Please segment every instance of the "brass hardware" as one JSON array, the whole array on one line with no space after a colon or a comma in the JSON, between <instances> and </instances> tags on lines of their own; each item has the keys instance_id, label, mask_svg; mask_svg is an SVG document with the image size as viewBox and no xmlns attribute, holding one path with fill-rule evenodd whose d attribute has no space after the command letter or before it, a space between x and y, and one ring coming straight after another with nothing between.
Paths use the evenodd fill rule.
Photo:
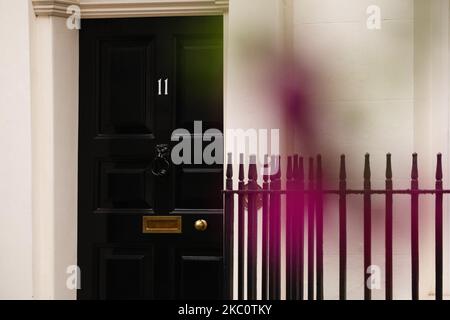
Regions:
<instances>
[{"instance_id":1,"label":"brass hardware","mask_svg":"<svg viewBox=\"0 0 450 320\"><path fill-rule=\"evenodd\" d=\"M159 144L155 146L156 152L156 156L153 161L152 166L152 174L158 177L164 176L168 173L170 166L170 164L168 160L169 146L168 144Z\"/></svg>"},{"instance_id":2,"label":"brass hardware","mask_svg":"<svg viewBox=\"0 0 450 320\"><path fill-rule=\"evenodd\" d=\"M202 219L200 219L196 221L194 225L196 230L199 231L204 231L206 230L208 225L207 223L208 222Z\"/></svg>"},{"instance_id":3,"label":"brass hardware","mask_svg":"<svg viewBox=\"0 0 450 320\"><path fill-rule=\"evenodd\" d=\"M143 225L142 223L143 228L142 233L182 233L182 216L143 216Z\"/></svg>"}]
</instances>

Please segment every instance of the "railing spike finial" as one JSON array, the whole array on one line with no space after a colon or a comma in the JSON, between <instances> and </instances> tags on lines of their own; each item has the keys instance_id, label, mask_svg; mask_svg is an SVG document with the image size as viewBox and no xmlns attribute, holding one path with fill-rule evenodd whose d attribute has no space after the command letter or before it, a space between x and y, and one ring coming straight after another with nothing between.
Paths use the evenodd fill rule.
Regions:
<instances>
[{"instance_id":1,"label":"railing spike finial","mask_svg":"<svg viewBox=\"0 0 450 320\"><path fill-rule=\"evenodd\" d=\"M286 176L287 180L292 180L293 176L293 160L292 156L288 156L288 160L287 167Z\"/></svg>"},{"instance_id":2,"label":"railing spike finial","mask_svg":"<svg viewBox=\"0 0 450 320\"><path fill-rule=\"evenodd\" d=\"M343 153L340 158L340 167L339 176L340 180L345 180L346 178L346 171L345 156Z\"/></svg>"},{"instance_id":3,"label":"railing spike finial","mask_svg":"<svg viewBox=\"0 0 450 320\"><path fill-rule=\"evenodd\" d=\"M226 176L227 178L231 179L233 176L232 159L233 161L232 153L228 153L227 161Z\"/></svg>"},{"instance_id":4,"label":"railing spike finial","mask_svg":"<svg viewBox=\"0 0 450 320\"><path fill-rule=\"evenodd\" d=\"M270 158L269 170L270 180L273 180L277 178L278 177L278 173L280 170L280 164L278 160L278 156L274 155L271 155Z\"/></svg>"},{"instance_id":5,"label":"railing spike finial","mask_svg":"<svg viewBox=\"0 0 450 320\"><path fill-rule=\"evenodd\" d=\"M250 155L249 163L249 167L248 176L249 180L256 180L257 178L257 172L256 159L256 155Z\"/></svg>"},{"instance_id":6,"label":"railing spike finial","mask_svg":"<svg viewBox=\"0 0 450 320\"><path fill-rule=\"evenodd\" d=\"M281 156L277 155L272 155L271 159L271 163L270 167L271 171L271 180L277 180L281 178Z\"/></svg>"},{"instance_id":7,"label":"railing spike finial","mask_svg":"<svg viewBox=\"0 0 450 320\"><path fill-rule=\"evenodd\" d=\"M279 180L281 177L281 157L279 154L277 157L277 170L278 168L276 176Z\"/></svg>"},{"instance_id":8,"label":"railing spike finial","mask_svg":"<svg viewBox=\"0 0 450 320\"><path fill-rule=\"evenodd\" d=\"M412 158L412 163L411 178L415 180L418 179L418 158L417 153L413 153Z\"/></svg>"},{"instance_id":9,"label":"railing spike finial","mask_svg":"<svg viewBox=\"0 0 450 320\"><path fill-rule=\"evenodd\" d=\"M239 180L244 180L245 176L244 171L244 155L245 154L241 153L239 159Z\"/></svg>"},{"instance_id":10,"label":"railing spike finial","mask_svg":"<svg viewBox=\"0 0 450 320\"><path fill-rule=\"evenodd\" d=\"M443 176L442 163L442 155L440 152L437 156L437 160L436 175L436 180L442 180Z\"/></svg>"},{"instance_id":11,"label":"railing spike finial","mask_svg":"<svg viewBox=\"0 0 450 320\"><path fill-rule=\"evenodd\" d=\"M391 153L388 153L386 156L386 174L385 172L386 179L391 180L392 178L392 168L391 157Z\"/></svg>"},{"instance_id":12,"label":"railing spike finial","mask_svg":"<svg viewBox=\"0 0 450 320\"><path fill-rule=\"evenodd\" d=\"M264 157L264 164L263 169L264 167L263 174L263 180L264 182L268 182L269 178L269 174L270 170L269 169L269 155L266 154Z\"/></svg>"},{"instance_id":13,"label":"railing spike finial","mask_svg":"<svg viewBox=\"0 0 450 320\"><path fill-rule=\"evenodd\" d=\"M299 157L299 163L298 161L299 167L299 180L302 181L303 181L305 176L304 171L304 159L303 157Z\"/></svg>"},{"instance_id":14,"label":"railing spike finial","mask_svg":"<svg viewBox=\"0 0 450 320\"><path fill-rule=\"evenodd\" d=\"M365 156L364 174L364 176L365 179L370 179L371 175L370 164L370 157L369 153L366 153Z\"/></svg>"},{"instance_id":15,"label":"railing spike finial","mask_svg":"<svg viewBox=\"0 0 450 320\"><path fill-rule=\"evenodd\" d=\"M299 156L298 154L294 154L293 167L293 176L295 180L298 180L299 178L300 173L299 170Z\"/></svg>"},{"instance_id":16,"label":"railing spike finial","mask_svg":"<svg viewBox=\"0 0 450 320\"><path fill-rule=\"evenodd\" d=\"M318 154L317 157L317 178L319 181L322 177L323 172L322 169L322 158L321 154Z\"/></svg>"},{"instance_id":17,"label":"railing spike finial","mask_svg":"<svg viewBox=\"0 0 450 320\"><path fill-rule=\"evenodd\" d=\"M310 181L311 179L311 182L314 178L314 160L311 156L309 159L309 168L308 177Z\"/></svg>"}]
</instances>

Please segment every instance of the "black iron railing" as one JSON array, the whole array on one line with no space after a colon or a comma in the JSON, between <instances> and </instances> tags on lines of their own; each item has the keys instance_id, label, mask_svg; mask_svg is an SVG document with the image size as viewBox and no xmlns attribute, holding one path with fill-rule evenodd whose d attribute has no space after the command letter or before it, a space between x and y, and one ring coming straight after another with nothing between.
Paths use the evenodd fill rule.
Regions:
<instances>
[{"instance_id":1,"label":"black iron railing","mask_svg":"<svg viewBox=\"0 0 450 320\"><path fill-rule=\"evenodd\" d=\"M366 154L364 168L363 189L347 189L346 176L345 156L341 156L338 189L323 189L322 164L321 156L305 159L297 155L287 157L286 180L286 189L281 188L280 157L272 157L270 162L278 169L269 175L264 172L262 189L257 186L257 173L256 158L250 156L247 185L245 181L243 156L240 157L238 181L238 189L233 191L233 172L230 154L226 174L226 190L224 190L224 217L225 297L230 300L233 296L233 247L237 244L238 251L237 290L239 299L245 298L244 274L247 279L247 298L253 300L257 298L257 246L258 214L262 215L262 280L261 295L262 299L281 299L281 215L283 208L286 213L286 268L286 298L292 300L322 300L324 291L323 274L323 206L324 196L334 195L339 198L339 295L341 300L347 299L347 195L363 195L363 222L364 244L363 250L364 272L361 276L364 286L364 299L371 300L373 290L367 285L370 275L367 271L372 263L372 212L371 200L373 195L385 195L385 300L393 299L393 195L408 195L411 200L411 296L413 300L419 299L419 195L435 195L435 293L437 301L443 299L443 195L450 193L450 190L443 189L442 174L442 154L437 155L435 189L419 189L417 154L412 155L411 189L393 189L391 155L386 156L385 189L371 189L370 155ZM237 194L237 223L238 243L234 244L234 207ZM244 255L247 248L247 267L245 270ZM247 233L244 229L247 214ZM268 167L268 156L264 168Z\"/></svg>"}]
</instances>

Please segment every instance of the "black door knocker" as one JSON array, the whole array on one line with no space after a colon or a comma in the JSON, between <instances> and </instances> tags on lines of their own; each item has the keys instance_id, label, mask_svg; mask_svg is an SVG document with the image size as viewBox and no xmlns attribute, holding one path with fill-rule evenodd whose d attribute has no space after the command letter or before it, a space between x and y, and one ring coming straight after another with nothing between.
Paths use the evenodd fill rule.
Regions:
<instances>
[{"instance_id":1,"label":"black door knocker","mask_svg":"<svg viewBox=\"0 0 450 320\"><path fill-rule=\"evenodd\" d=\"M158 176L158 177L165 176L168 172L170 165L170 164L167 158L168 156L169 147L168 144L157 144L155 150L156 148L156 156L153 161L152 166L152 171L153 175Z\"/></svg>"}]
</instances>

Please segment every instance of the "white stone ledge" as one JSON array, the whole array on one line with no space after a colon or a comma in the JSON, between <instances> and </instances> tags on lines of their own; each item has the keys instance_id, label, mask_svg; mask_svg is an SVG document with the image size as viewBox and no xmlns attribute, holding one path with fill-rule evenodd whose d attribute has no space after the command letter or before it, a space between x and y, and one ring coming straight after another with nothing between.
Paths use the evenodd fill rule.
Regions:
<instances>
[{"instance_id":1,"label":"white stone ledge","mask_svg":"<svg viewBox=\"0 0 450 320\"><path fill-rule=\"evenodd\" d=\"M188 15L220 15L228 11L229 0L165 0L131 1L93 1L85 2L78 0L33 0L33 4L36 16L52 16L67 17L67 8L71 5L76 5L80 6L82 18L113 18L136 17L169 16Z\"/></svg>"}]
</instances>

